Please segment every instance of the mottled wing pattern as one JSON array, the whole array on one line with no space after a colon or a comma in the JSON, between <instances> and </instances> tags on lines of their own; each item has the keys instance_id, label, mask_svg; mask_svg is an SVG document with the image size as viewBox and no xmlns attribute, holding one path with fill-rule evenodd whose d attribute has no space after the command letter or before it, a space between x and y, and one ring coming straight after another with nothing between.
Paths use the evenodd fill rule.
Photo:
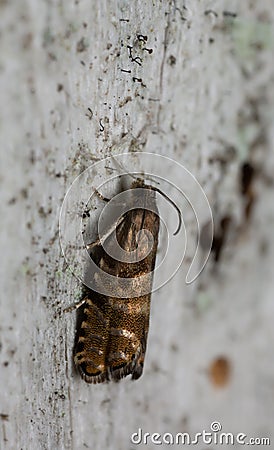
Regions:
<instances>
[{"instance_id":1,"label":"mottled wing pattern","mask_svg":"<svg viewBox=\"0 0 274 450\"><path fill-rule=\"evenodd\" d=\"M86 299L81 312L81 322L76 337L74 352L74 360L83 379L89 383L100 383L112 379L117 381L131 373L134 380L138 379L142 374L144 362L149 323L151 293L138 297L138 281L137 281L136 295L131 298L107 297L90 290L86 294ZM134 209L124 214L124 219L107 239L111 239L116 230L117 241L124 250L132 251L138 248L136 239L138 232L142 229L147 229L153 236L153 247L150 253L144 258L137 262L129 263L115 261L100 248L96 249L100 252L99 265L104 271L116 276L126 278L137 278L143 274L151 273L151 286L158 242L159 222L158 214L147 209ZM157 212L155 192L147 185L147 203L152 205ZM144 183L136 182L132 187L145 187ZM138 259L141 253L137 253Z\"/></svg>"}]
</instances>

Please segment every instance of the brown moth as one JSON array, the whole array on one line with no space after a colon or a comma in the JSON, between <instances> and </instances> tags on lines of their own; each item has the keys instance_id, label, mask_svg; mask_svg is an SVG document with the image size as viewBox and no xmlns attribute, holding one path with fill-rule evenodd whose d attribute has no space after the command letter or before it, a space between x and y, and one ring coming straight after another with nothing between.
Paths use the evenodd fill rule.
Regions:
<instances>
[{"instance_id":1,"label":"brown moth","mask_svg":"<svg viewBox=\"0 0 274 450\"><path fill-rule=\"evenodd\" d=\"M93 256L98 266L105 272L116 277L119 296L115 297L106 296L87 288L79 314L77 331L74 349L74 362L84 380L88 383L99 383L111 380L117 381L130 374L135 381L142 375L149 327L151 293L158 241L159 228L160 224L155 193L158 189L145 184L139 179L132 184L130 193L142 188L143 203L147 208L134 208L135 198L133 194L130 198L130 206L133 208L124 214L107 238L110 249L116 238L121 248L128 252L136 252L137 262L123 262L112 258L102 247L99 242L93 245ZM119 287L119 281L125 279L133 279L131 295L122 299L122 287ZM151 234L152 240L140 239L138 233L142 230ZM98 274L96 281L98 286L103 282ZM148 245L150 241L150 250L148 253ZM148 292L144 296L141 292ZM144 280L142 275L147 275Z\"/></svg>"}]
</instances>

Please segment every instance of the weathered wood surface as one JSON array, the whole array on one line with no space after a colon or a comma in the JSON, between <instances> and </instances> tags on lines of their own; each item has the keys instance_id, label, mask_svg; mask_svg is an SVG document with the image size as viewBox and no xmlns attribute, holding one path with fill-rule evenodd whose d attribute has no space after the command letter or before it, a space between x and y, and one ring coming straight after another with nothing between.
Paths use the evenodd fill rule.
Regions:
<instances>
[{"instance_id":1,"label":"weathered wood surface","mask_svg":"<svg viewBox=\"0 0 274 450\"><path fill-rule=\"evenodd\" d=\"M195 433L210 429L212 420L220 421L224 431L273 438L274 405L273 326L273 168L273 99L273 20L274 2L234 1L115 1L69 0L56 2L31 0L11 2L1 0L0 5L1 27L1 229L0 380L0 447L4 449L132 449L131 435L140 428L145 432ZM153 296L150 329L144 374L140 380L93 386L85 384L74 371L72 360L75 314L60 314L60 310L76 300L81 286L68 269L61 252L58 235L58 218L65 193L74 179L97 158L131 149L169 156L184 165L197 177L209 198L220 244L224 219L230 219L220 257L213 264L213 258L195 283L186 287L184 279L192 251L174 278ZM252 181L243 195L239 182L243 162L256 169ZM186 214L185 219L191 243L196 239L195 227ZM155 448L150 440L138 448ZM223 362L212 367L212 361L223 356ZM227 376L225 360L231 369ZM202 442L194 448L204 449ZM247 204L252 211L246 215Z\"/></svg>"}]
</instances>

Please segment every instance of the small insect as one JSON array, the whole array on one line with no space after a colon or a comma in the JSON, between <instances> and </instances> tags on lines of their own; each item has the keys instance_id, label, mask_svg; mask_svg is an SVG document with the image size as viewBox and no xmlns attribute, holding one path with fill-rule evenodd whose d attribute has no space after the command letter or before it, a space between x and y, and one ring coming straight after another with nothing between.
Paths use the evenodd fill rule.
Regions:
<instances>
[{"instance_id":1,"label":"small insect","mask_svg":"<svg viewBox=\"0 0 274 450\"><path fill-rule=\"evenodd\" d=\"M149 327L151 293L156 256L160 221L156 201L156 190L171 202L178 212L179 224L175 234L179 231L181 223L180 209L162 192L153 186L147 185L138 178L131 186L129 191L130 197L128 210L120 219L110 231L107 237L109 248L117 241L121 248L127 252L135 252L136 260L132 262L124 262L115 259L105 251L99 241L88 246L98 267L106 273L116 277L118 284L120 279L133 279L131 296L123 299L123 292L119 291L119 296L107 296L87 288L79 311L78 324L74 349L74 362L84 380L88 383L99 383L111 380L117 381L131 374L133 380L137 379L142 375ZM143 204L145 208L135 208L137 188L142 188ZM140 238L140 231L150 234L153 240ZM98 287L103 283L99 273L94 275ZM144 295L140 295L145 289L148 293ZM147 275L145 282L141 275ZM148 242L151 244L148 252Z\"/></svg>"}]
</instances>

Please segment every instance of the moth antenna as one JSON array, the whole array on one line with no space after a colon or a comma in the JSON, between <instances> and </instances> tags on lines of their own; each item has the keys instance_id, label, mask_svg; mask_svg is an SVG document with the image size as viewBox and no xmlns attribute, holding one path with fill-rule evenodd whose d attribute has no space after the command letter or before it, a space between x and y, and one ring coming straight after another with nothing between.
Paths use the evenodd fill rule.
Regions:
<instances>
[{"instance_id":1,"label":"moth antenna","mask_svg":"<svg viewBox=\"0 0 274 450\"><path fill-rule=\"evenodd\" d=\"M122 169L122 170L126 173L120 176L127 175L131 177L135 180L138 181L140 178L140 174L145 179L151 181L152 181L157 184L160 184L151 177L147 176L143 173L140 171L141 172L136 172L136 174L132 174L131 172L128 172L124 165L120 162L115 159L115 156L112 157L112 158L114 162L118 167L120 169L114 169L114 168L111 170L117 170L117 171Z\"/></svg>"},{"instance_id":2,"label":"moth antenna","mask_svg":"<svg viewBox=\"0 0 274 450\"><path fill-rule=\"evenodd\" d=\"M162 195L176 210L178 214L178 226L176 230L173 234L174 236L178 234L181 228L182 222L181 212L179 208L174 201L170 198L162 191L158 188L153 186L152 189ZM126 172L128 176L130 176L137 181L141 178L135 176L131 173L127 171L126 170L124 166L118 161L115 158L115 156L113 156L114 163L121 169L122 169ZM156 181L147 176L143 177L147 180L154 181L154 182Z\"/></svg>"},{"instance_id":3,"label":"moth antenna","mask_svg":"<svg viewBox=\"0 0 274 450\"><path fill-rule=\"evenodd\" d=\"M155 187L152 187L153 191L154 190L163 196L176 210L178 214L178 225L176 230L173 234L174 236L177 235L181 228L182 222L181 212L179 208L173 200L169 197L162 191L159 189Z\"/></svg>"}]
</instances>

